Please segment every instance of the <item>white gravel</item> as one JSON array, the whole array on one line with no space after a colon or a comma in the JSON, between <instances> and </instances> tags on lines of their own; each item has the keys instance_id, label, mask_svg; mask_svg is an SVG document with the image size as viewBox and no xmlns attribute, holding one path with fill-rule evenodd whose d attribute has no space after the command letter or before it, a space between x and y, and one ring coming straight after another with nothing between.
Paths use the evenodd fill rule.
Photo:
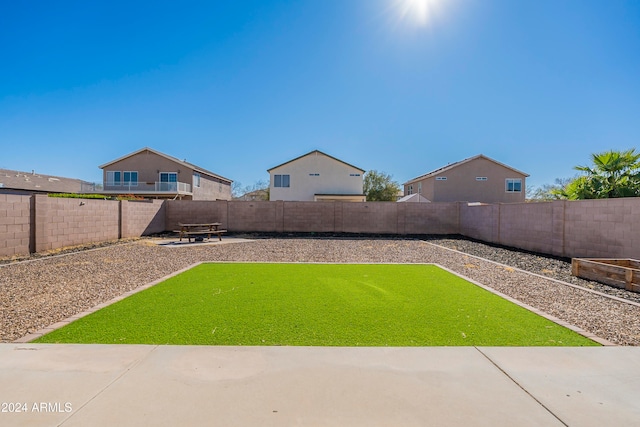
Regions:
<instances>
[{"instance_id":1,"label":"white gravel","mask_svg":"<svg viewBox=\"0 0 640 427\"><path fill-rule=\"evenodd\" d=\"M294 238L271 237L256 239L252 242L211 246L207 245L173 248L158 246L146 238L132 243L109 245L99 249L77 251L61 256L40 257L26 261L0 264L0 342L10 342L155 280L200 261L323 262L347 263L354 262L437 263L549 314L619 345L640 345L640 306L615 300L586 290L603 290L602 285L570 277L570 264L565 261L494 247L462 239L440 238L429 239L373 238ZM605 287L612 295L636 301L638 295ZM585 288L567 286L550 279L529 274L520 268L540 275L571 282ZM511 267L498 265L485 259L492 259ZM448 250L443 245L466 253Z\"/></svg>"}]
</instances>

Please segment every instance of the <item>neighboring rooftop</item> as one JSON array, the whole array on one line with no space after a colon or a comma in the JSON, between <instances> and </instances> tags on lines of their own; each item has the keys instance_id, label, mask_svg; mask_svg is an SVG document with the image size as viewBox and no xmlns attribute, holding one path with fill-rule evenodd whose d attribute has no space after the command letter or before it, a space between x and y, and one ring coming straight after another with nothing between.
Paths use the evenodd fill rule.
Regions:
<instances>
[{"instance_id":1,"label":"neighboring rooftop","mask_svg":"<svg viewBox=\"0 0 640 427\"><path fill-rule=\"evenodd\" d=\"M430 203L430 200L417 193L415 193L403 197L397 200L397 202L405 202L424 203Z\"/></svg>"},{"instance_id":2,"label":"neighboring rooftop","mask_svg":"<svg viewBox=\"0 0 640 427\"><path fill-rule=\"evenodd\" d=\"M93 184L79 179L69 178L36 173L34 169L30 172L26 172L4 169L0 169L0 193L80 193L86 190L89 186L93 186Z\"/></svg>"}]
</instances>

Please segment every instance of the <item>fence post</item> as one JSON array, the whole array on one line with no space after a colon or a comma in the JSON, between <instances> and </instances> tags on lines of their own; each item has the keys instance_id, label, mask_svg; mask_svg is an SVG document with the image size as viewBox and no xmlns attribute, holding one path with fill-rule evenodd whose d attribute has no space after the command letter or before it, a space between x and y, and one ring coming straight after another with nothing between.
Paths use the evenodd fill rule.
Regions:
<instances>
[{"instance_id":1,"label":"fence post","mask_svg":"<svg viewBox=\"0 0 640 427\"><path fill-rule=\"evenodd\" d=\"M124 230L123 229L125 222L124 220L123 222L123 216L125 216L125 212L127 209L124 204L126 202L123 200L119 200L118 219L118 239L121 239L126 235Z\"/></svg>"},{"instance_id":2,"label":"fence post","mask_svg":"<svg viewBox=\"0 0 640 427\"><path fill-rule=\"evenodd\" d=\"M35 194L32 194L29 200L30 217L29 220L29 246L28 250L30 254L36 252L36 203Z\"/></svg>"},{"instance_id":3,"label":"fence post","mask_svg":"<svg viewBox=\"0 0 640 427\"><path fill-rule=\"evenodd\" d=\"M48 227L48 195L36 194L33 195L34 223L34 252L42 252L50 249L47 235Z\"/></svg>"}]
</instances>

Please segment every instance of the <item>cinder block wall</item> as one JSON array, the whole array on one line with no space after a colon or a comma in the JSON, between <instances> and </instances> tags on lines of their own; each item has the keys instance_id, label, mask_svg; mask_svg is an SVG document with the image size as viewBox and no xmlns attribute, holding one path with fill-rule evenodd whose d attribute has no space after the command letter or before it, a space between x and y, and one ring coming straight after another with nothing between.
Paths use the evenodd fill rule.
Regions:
<instances>
[{"instance_id":1,"label":"cinder block wall","mask_svg":"<svg viewBox=\"0 0 640 427\"><path fill-rule=\"evenodd\" d=\"M497 205L499 209L499 239L498 243L523 249L538 252L550 254L554 254L553 203L519 203L517 204L507 204Z\"/></svg>"},{"instance_id":2,"label":"cinder block wall","mask_svg":"<svg viewBox=\"0 0 640 427\"><path fill-rule=\"evenodd\" d=\"M625 198L621 199L611 199L510 204L471 206L460 204L460 234L469 237L484 241L527 250L565 257L631 258L640 259L640 198Z\"/></svg>"},{"instance_id":3,"label":"cinder block wall","mask_svg":"<svg viewBox=\"0 0 640 427\"><path fill-rule=\"evenodd\" d=\"M31 220L31 196L4 194L0 194L0 256L5 257L17 255L24 255L30 253Z\"/></svg>"},{"instance_id":4,"label":"cinder block wall","mask_svg":"<svg viewBox=\"0 0 640 427\"><path fill-rule=\"evenodd\" d=\"M35 253L59 248L87 243L119 239L119 201L55 198L44 195L35 195Z\"/></svg>"},{"instance_id":5,"label":"cinder block wall","mask_svg":"<svg viewBox=\"0 0 640 427\"><path fill-rule=\"evenodd\" d=\"M128 202L50 198L45 195L25 196L0 194L0 256L20 255L75 245L144 235L167 230L175 230L179 222L222 222L222 227L232 232L318 232L392 234L460 234L487 242L566 257L595 257L640 258L640 198L469 206L465 203L399 203L286 202L180 201Z\"/></svg>"},{"instance_id":6,"label":"cinder block wall","mask_svg":"<svg viewBox=\"0 0 640 427\"><path fill-rule=\"evenodd\" d=\"M640 198L623 198L619 199L590 200L586 201L565 201L564 224L565 252L574 257L607 257L640 259Z\"/></svg>"},{"instance_id":7,"label":"cinder block wall","mask_svg":"<svg viewBox=\"0 0 640 427\"><path fill-rule=\"evenodd\" d=\"M336 228L336 208L341 203L319 202L307 201L309 202L282 202L283 218L283 232L335 232Z\"/></svg>"},{"instance_id":8,"label":"cinder block wall","mask_svg":"<svg viewBox=\"0 0 640 427\"><path fill-rule=\"evenodd\" d=\"M481 205L469 206L465 203L460 203L459 226L460 234L475 239L492 243L500 243L500 205Z\"/></svg>"},{"instance_id":9,"label":"cinder block wall","mask_svg":"<svg viewBox=\"0 0 640 427\"><path fill-rule=\"evenodd\" d=\"M460 203L443 202L441 203L395 203L398 207L398 234L459 234L460 230L459 226L460 220Z\"/></svg>"},{"instance_id":10,"label":"cinder block wall","mask_svg":"<svg viewBox=\"0 0 640 427\"><path fill-rule=\"evenodd\" d=\"M147 200L143 201L121 201L120 208L121 225L120 238L126 238L137 237L161 232L165 230L165 213L166 209L163 200L154 200L150 201Z\"/></svg>"},{"instance_id":11,"label":"cinder block wall","mask_svg":"<svg viewBox=\"0 0 640 427\"><path fill-rule=\"evenodd\" d=\"M166 201L167 209L167 230L176 230L179 222L186 223L221 222L223 227L231 232L308 232L394 234L458 234L458 203L406 204L383 202L358 203L340 202L309 202L257 201L253 202L239 201L175 201Z\"/></svg>"},{"instance_id":12,"label":"cinder block wall","mask_svg":"<svg viewBox=\"0 0 640 427\"><path fill-rule=\"evenodd\" d=\"M224 229L228 229L229 223L227 216L227 201L216 202L208 201L196 201L172 200L164 202L165 208L165 231L179 230L179 223L200 223L221 222Z\"/></svg>"},{"instance_id":13,"label":"cinder block wall","mask_svg":"<svg viewBox=\"0 0 640 427\"><path fill-rule=\"evenodd\" d=\"M365 203L343 203L342 210L342 231L350 233L397 234L398 230L397 204L385 202L367 202Z\"/></svg>"},{"instance_id":14,"label":"cinder block wall","mask_svg":"<svg viewBox=\"0 0 640 427\"><path fill-rule=\"evenodd\" d=\"M212 202L217 204L226 203L228 210L228 230L235 232L283 232L283 202L255 201L256 202L229 201L231 202Z\"/></svg>"}]
</instances>

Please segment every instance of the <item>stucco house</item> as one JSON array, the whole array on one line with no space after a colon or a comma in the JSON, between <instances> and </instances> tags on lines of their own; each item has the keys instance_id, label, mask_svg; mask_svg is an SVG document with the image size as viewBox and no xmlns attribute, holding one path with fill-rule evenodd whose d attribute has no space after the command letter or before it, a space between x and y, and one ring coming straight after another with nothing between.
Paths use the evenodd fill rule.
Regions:
<instances>
[{"instance_id":1,"label":"stucco house","mask_svg":"<svg viewBox=\"0 0 640 427\"><path fill-rule=\"evenodd\" d=\"M526 179L529 175L481 154L453 163L410 180L403 184L405 195L418 194L433 202L446 202L461 201L487 203L516 203L525 201Z\"/></svg>"},{"instance_id":2,"label":"stucco house","mask_svg":"<svg viewBox=\"0 0 640 427\"><path fill-rule=\"evenodd\" d=\"M269 169L270 179L270 200L299 201L347 201L362 202L367 200L363 192L363 178L364 170L317 150L308 153Z\"/></svg>"},{"instance_id":3,"label":"stucco house","mask_svg":"<svg viewBox=\"0 0 640 427\"><path fill-rule=\"evenodd\" d=\"M147 198L197 200L231 200L231 185L233 181L195 165L152 149L146 147L100 166L103 171L103 193L108 195L131 194Z\"/></svg>"}]
</instances>

